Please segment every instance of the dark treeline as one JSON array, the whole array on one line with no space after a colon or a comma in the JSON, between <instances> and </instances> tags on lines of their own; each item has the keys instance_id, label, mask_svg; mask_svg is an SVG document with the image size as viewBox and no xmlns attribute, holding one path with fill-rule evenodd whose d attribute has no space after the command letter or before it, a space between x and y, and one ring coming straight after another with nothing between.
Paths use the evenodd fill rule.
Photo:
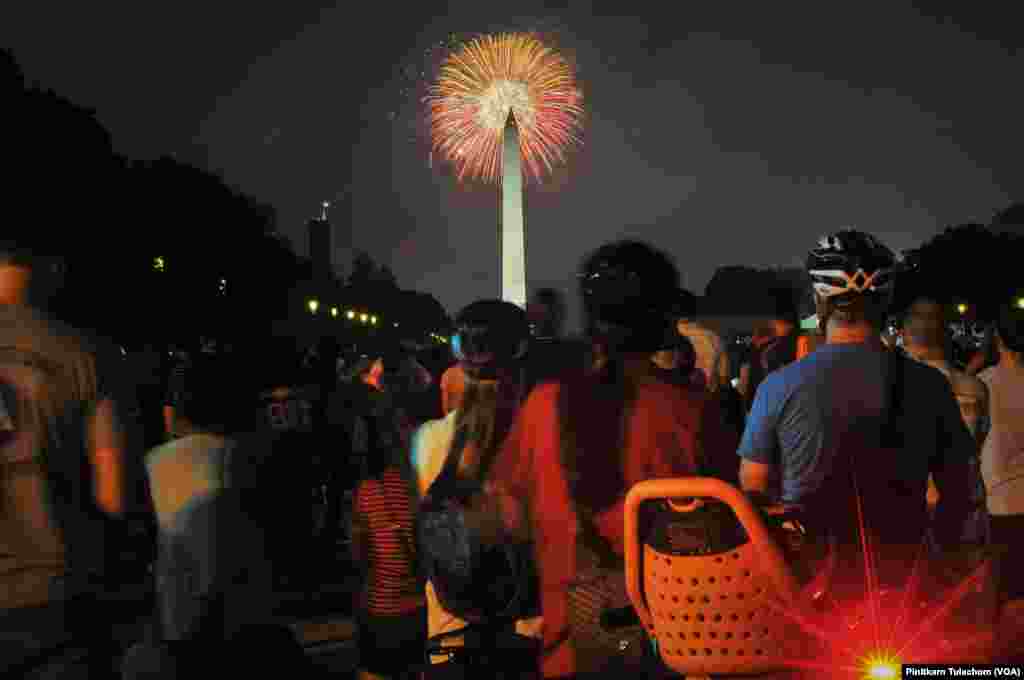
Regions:
<instances>
[{"instance_id":1,"label":"dark treeline","mask_svg":"<svg viewBox=\"0 0 1024 680\"><path fill-rule=\"evenodd\" d=\"M114 153L110 135L91 112L53 93L30 86L12 53L0 50L0 99L6 120L1 134L7 167L14 170L4 189L3 232L54 256L40 295L63 319L126 344L195 343L201 335L234 343L281 334L281 323L289 324L289 334L306 338L327 334L346 339L424 340L447 329L448 319L442 306L431 295L401 290L393 274L363 253L356 257L348 280L316 276L310 259L297 256L278 229L276 210L229 186L221 177L168 157L137 162ZM346 318L349 309L378 316L376 326ZM316 316L307 308L311 298L320 303Z\"/></svg>"},{"instance_id":2,"label":"dark treeline","mask_svg":"<svg viewBox=\"0 0 1024 680\"><path fill-rule=\"evenodd\" d=\"M906 272L900 277L895 304L897 312L923 291L945 303L968 320L985 322L994 320L998 305L1024 292L1024 274L1021 269L1024 259L1024 203L1014 203L995 214L988 224L964 224L945 228L919 247L905 252ZM772 294L780 291L792 296L803 319L814 313L809 278L802 267L767 269L730 265L719 267L705 289L705 308L717 313L756 314L771 313L775 299ZM960 305L966 305L966 312L959 312Z\"/></svg>"}]
</instances>

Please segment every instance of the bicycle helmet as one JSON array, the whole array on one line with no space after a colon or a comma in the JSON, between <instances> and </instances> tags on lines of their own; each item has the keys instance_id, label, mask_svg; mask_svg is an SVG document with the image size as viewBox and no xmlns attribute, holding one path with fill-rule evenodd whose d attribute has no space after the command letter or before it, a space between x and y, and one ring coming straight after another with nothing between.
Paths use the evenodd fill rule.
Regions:
<instances>
[{"instance_id":1,"label":"bicycle helmet","mask_svg":"<svg viewBox=\"0 0 1024 680\"><path fill-rule=\"evenodd\" d=\"M522 309L511 303L496 299L473 302L462 310L456 317L456 332L452 344L456 357L467 374L476 379L496 379L499 370L524 357L527 349L530 329L526 314Z\"/></svg>"},{"instance_id":2,"label":"bicycle helmet","mask_svg":"<svg viewBox=\"0 0 1024 680\"><path fill-rule=\"evenodd\" d=\"M871 294L889 295L893 290L898 267L896 257L892 251L870 234L853 230L844 230L821 238L815 247L808 254L806 267L816 293L825 299L856 295Z\"/></svg>"},{"instance_id":3,"label":"bicycle helmet","mask_svg":"<svg viewBox=\"0 0 1024 680\"><path fill-rule=\"evenodd\" d=\"M674 321L672 309L679 286L679 272L668 256L648 245L637 241L621 241L602 246L585 260L580 275L580 285L589 334L610 352L655 352L663 341L666 325Z\"/></svg>"}]
</instances>

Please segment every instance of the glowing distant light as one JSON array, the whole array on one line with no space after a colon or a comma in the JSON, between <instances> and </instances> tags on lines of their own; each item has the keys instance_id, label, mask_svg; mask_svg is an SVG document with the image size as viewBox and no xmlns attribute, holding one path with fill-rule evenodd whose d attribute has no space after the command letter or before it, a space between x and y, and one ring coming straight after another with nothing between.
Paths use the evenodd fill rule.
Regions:
<instances>
[{"instance_id":1,"label":"glowing distant light","mask_svg":"<svg viewBox=\"0 0 1024 680\"><path fill-rule=\"evenodd\" d=\"M307 306L310 312L314 314L318 312L319 306L319 302L315 299L311 299L307 302Z\"/></svg>"},{"instance_id":2,"label":"glowing distant light","mask_svg":"<svg viewBox=\"0 0 1024 680\"><path fill-rule=\"evenodd\" d=\"M868 658L864 664L864 680L884 680L901 677L901 665L892 657L888 655L876 655Z\"/></svg>"},{"instance_id":3,"label":"glowing distant light","mask_svg":"<svg viewBox=\"0 0 1024 680\"><path fill-rule=\"evenodd\" d=\"M884 664L876 664L869 669L870 677L874 679L893 678L897 677L896 670L892 665Z\"/></svg>"},{"instance_id":4,"label":"glowing distant light","mask_svg":"<svg viewBox=\"0 0 1024 680\"><path fill-rule=\"evenodd\" d=\"M153 267L155 271L161 272L165 271L165 259L161 256L156 256L153 261Z\"/></svg>"},{"instance_id":5,"label":"glowing distant light","mask_svg":"<svg viewBox=\"0 0 1024 680\"><path fill-rule=\"evenodd\" d=\"M337 307L331 307L330 312L332 317L337 317L339 313L339 311Z\"/></svg>"},{"instance_id":6,"label":"glowing distant light","mask_svg":"<svg viewBox=\"0 0 1024 680\"><path fill-rule=\"evenodd\" d=\"M351 320L355 319L356 313L352 310L348 310L346 313L346 317L350 320Z\"/></svg>"},{"instance_id":7,"label":"glowing distant light","mask_svg":"<svg viewBox=\"0 0 1024 680\"><path fill-rule=\"evenodd\" d=\"M378 320L376 316L371 316L370 319L370 323L374 325L376 325Z\"/></svg>"},{"instance_id":8,"label":"glowing distant light","mask_svg":"<svg viewBox=\"0 0 1024 680\"><path fill-rule=\"evenodd\" d=\"M1016 306L1020 309L1024 309L1024 297L1020 297L1022 298L1018 298L1016 302Z\"/></svg>"},{"instance_id":9,"label":"glowing distant light","mask_svg":"<svg viewBox=\"0 0 1024 680\"><path fill-rule=\"evenodd\" d=\"M399 323L398 322L394 322L394 327L397 328L399 327Z\"/></svg>"},{"instance_id":10,"label":"glowing distant light","mask_svg":"<svg viewBox=\"0 0 1024 680\"><path fill-rule=\"evenodd\" d=\"M967 312L968 308L966 304L961 303L957 305L957 309L960 314L964 314Z\"/></svg>"},{"instance_id":11,"label":"glowing distant light","mask_svg":"<svg viewBox=\"0 0 1024 680\"><path fill-rule=\"evenodd\" d=\"M364 323L368 322L368 318L369 318L367 314L364 313L360 315L360 321Z\"/></svg>"}]
</instances>

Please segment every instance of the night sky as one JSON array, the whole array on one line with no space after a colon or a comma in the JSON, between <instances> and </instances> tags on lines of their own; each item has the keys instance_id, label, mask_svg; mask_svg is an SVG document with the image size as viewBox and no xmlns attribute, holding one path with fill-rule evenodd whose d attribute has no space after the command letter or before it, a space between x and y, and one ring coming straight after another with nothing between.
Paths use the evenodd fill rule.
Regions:
<instances>
[{"instance_id":1,"label":"night sky","mask_svg":"<svg viewBox=\"0 0 1024 680\"><path fill-rule=\"evenodd\" d=\"M429 163L419 96L439 46L451 36L503 30L540 30L553 37L576 65L588 111L584 146L549 182L527 196L529 287L556 286L574 299L573 275L583 254L606 240L628 236L649 240L675 255L687 286L700 292L719 264L796 265L816 235L851 224L873 231L898 250L919 244L943 225L986 219L1013 200L1023 200L1021 76L1024 66L1010 3L956 3L948 7L972 15L931 16L897 3L786 3L726 3L714 12L679 3L641 17L595 17L579 3L505 3L506 15L495 2L405 3L300 2L279 3L189 2L18 3L28 8L0 10L0 44L12 47L29 80L97 111L120 153L137 160L167 154L221 173L228 182L280 209L281 228L305 255L305 221L323 199L335 199L336 265L346 271L352 245L393 268L402 286L431 292L452 312L474 299L499 295L495 187L457 185L450 174Z\"/></svg>"}]
</instances>

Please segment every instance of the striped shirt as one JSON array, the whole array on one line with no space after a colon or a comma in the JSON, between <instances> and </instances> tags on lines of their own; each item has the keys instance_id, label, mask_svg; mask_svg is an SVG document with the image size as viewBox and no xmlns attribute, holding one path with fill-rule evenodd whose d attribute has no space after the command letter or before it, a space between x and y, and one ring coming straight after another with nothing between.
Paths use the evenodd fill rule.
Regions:
<instances>
[{"instance_id":1,"label":"striped shirt","mask_svg":"<svg viewBox=\"0 0 1024 680\"><path fill-rule=\"evenodd\" d=\"M369 614L380 616L400 615L425 606L424 591L417 574L414 559L415 547L412 510L409 485L397 467L389 467L379 479L366 479L359 484L354 500L356 521L365 528L366 557L368 561L368 576L366 586L366 609Z\"/></svg>"}]
</instances>

